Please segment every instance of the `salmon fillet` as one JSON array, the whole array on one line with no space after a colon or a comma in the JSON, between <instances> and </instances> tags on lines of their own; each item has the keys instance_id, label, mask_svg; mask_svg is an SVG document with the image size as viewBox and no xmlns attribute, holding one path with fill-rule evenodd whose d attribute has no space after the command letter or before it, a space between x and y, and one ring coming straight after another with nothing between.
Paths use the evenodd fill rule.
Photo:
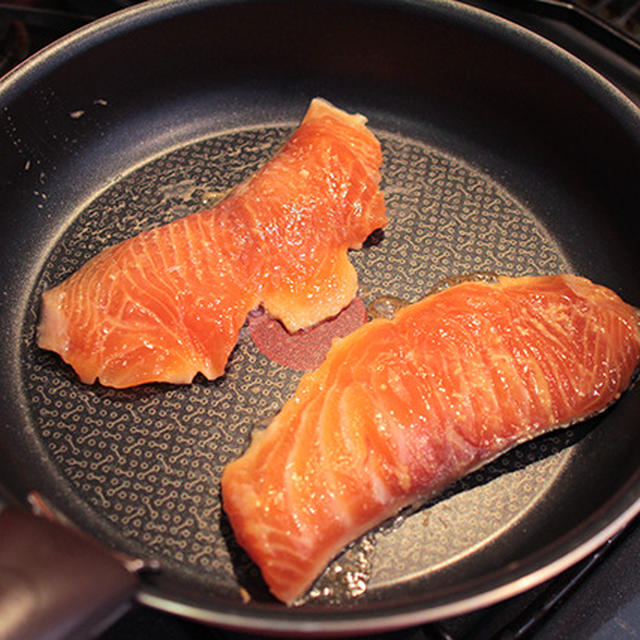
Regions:
<instances>
[{"instance_id":1,"label":"salmon fillet","mask_svg":"<svg viewBox=\"0 0 640 640\"><path fill-rule=\"evenodd\" d=\"M299 128L273 159L245 183L240 184L216 207L150 230L101 252L65 281L43 294L37 345L56 352L73 367L83 382L123 387L153 382L189 383L199 371L211 380L223 375L226 363L248 312L260 304L292 333L335 315L355 297L358 277L347 256L347 249L360 248L369 234L386 225L384 198L378 187L382 160L380 144L365 125L366 117L346 113L321 99L313 99Z\"/></svg>"},{"instance_id":2,"label":"salmon fillet","mask_svg":"<svg viewBox=\"0 0 640 640\"><path fill-rule=\"evenodd\" d=\"M350 542L409 505L428 499L451 483L519 443L561 426L565 426L604 410L627 388L640 359L640 332L637 312L611 291L574 275L498 279L493 283L475 281L459 284L399 310L392 320L376 319L344 338L335 341L321 367L303 376L295 393L267 429L256 433L246 453L226 467L222 478L223 505L237 539L255 561L273 594L289 605L302 596L334 556Z\"/></svg>"}]
</instances>

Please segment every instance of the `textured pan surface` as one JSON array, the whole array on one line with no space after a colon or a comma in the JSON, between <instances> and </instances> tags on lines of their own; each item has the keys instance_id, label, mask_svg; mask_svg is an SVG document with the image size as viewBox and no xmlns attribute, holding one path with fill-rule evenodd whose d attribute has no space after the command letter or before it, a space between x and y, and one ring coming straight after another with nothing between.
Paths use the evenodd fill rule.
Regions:
<instances>
[{"instance_id":1,"label":"textured pan surface","mask_svg":"<svg viewBox=\"0 0 640 640\"><path fill-rule=\"evenodd\" d=\"M453 3L383 3L299 5L192 2L185 13L167 3L133 12L128 23L106 22L119 38L97 29L85 54L82 39L55 52L72 72L140 49L141 63L118 62L82 95L53 67L53 80L35 65L21 79L33 83L23 100L16 81L5 90L1 124L15 154L3 157L12 186L0 255L4 273L17 274L5 284L1 336L8 360L0 453L8 477L2 480L20 497L31 487L41 490L83 527L116 549L162 560L164 571L147 579L142 600L190 615L239 626L288 630L355 629L433 617L450 605L462 610L500 588L575 552L634 508L640 492L637 422L638 389L633 390L611 411L580 426L528 443L456 485L442 498L364 538L333 563L304 606L286 612L269 598L254 567L236 546L220 508L218 481L224 463L243 452L256 425L262 426L292 392L300 375L264 358L243 331L224 378L181 387L154 385L123 391L83 386L55 355L37 350L34 333L40 292L68 275L99 250L149 227L198 210L259 167L282 143L314 95L323 95L343 108L365 112L384 147L383 185L391 221L379 243L352 254L366 302L384 294L416 299L442 278L477 270L516 275L574 270L616 289L631 302L640 302L637 253L632 237L637 228L638 192L629 189L640 138L637 116L601 83L542 43ZM223 51L213 71L197 65L209 52L192 49L185 60L149 50L157 29L170 45L205 35ZM255 48L246 59L238 57L233 30L238 23ZM167 83L165 101L159 101L151 68L162 68ZM334 32L330 50L316 56L320 33ZM201 73L219 81L209 92L200 90ZM261 28L267 15L287 36ZM280 49L274 58L260 50L274 41ZM253 601L243 606L239 586L249 591ZM222 6L220 14L205 11L208 4ZM517 55L502 55L523 41ZM453 33L458 49L449 57ZM383 55L376 37L385 35ZM31 120L21 115L28 102Z\"/></svg>"},{"instance_id":2,"label":"textured pan surface","mask_svg":"<svg viewBox=\"0 0 640 640\"><path fill-rule=\"evenodd\" d=\"M64 233L47 260L28 307L23 336L23 380L31 421L50 459L71 490L120 533L115 546L157 558L178 572L193 573L214 589L233 591L238 557L221 513L218 489L222 466L242 453L255 426L268 420L292 393L300 374L267 360L244 331L224 377L211 383L199 378L193 386L148 385L128 392L81 384L55 354L38 350L33 341L41 290L62 280L94 253L135 233L206 206L203 201L243 180L274 153L288 132L282 127L240 130L186 147L151 162L116 183L87 206ZM350 255L358 269L364 303L386 294L412 300L422 297L437 281L455 274L486 270L517 275L565 271L569 268L560 251L532 216L491 180L454 159L412 141L380 132L384 153L383 186L391 221L380 243ZM431 527L412 525L429 517L422 513L384 537L385 552L355 570L372 576L331 571L354 590L424 574L487 540L529 510L545 491L564 463L564 455L549 458L507 480L471 492L457 509L441 508ZM531 445L518 460L520 466L539 457L538 445ZM488 503L480 519L478 505ZM552 452L559 438L543 450Z\"/></svg>"}]
</instances>

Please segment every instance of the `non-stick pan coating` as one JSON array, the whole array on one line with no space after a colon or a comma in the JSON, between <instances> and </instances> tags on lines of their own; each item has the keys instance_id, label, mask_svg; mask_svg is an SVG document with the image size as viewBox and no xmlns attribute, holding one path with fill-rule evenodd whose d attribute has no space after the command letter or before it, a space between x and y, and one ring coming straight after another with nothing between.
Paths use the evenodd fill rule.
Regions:
<instances>
[{"instance_id":1,"label":"non-stick pan coating","mask_svg":"<svg viewBox=\"0 0 640 640\"><path fill-rule=\"evenodd\" d=\"M7 358L0 444L3 483L18 497L36 487L83 528L117 550L161 561L165 569L147 579L140 600L203 619L252 629L293 630L382 628L464 610L524 588L525 575L539 581L586 552L586 548L630 518L640 497L639 394L634 388L610 411L584 424L522 446L452 487L443 497L359 540L332 564L302 606L287 611L269 597L257 571L235 543L220 506L219 479L223 465L243 452L254 428L263 426L291 394L300 375L265 358L243 329L224 378L185 386L153 385L122 391L83 385L56 355L38 350L34 341L41 292L65 278L99 250L151 227L201 209L268 160L293 129L311 98L319 94L341 107L366 114L384 149L383 182L390 222L380 242L352 254L365 303L382 294L417 300L442 278L477 271L517 275L574 271L614 288L629 302L640 304L637 273L639 121L633 107L587 69L534 36L453 3L190 3L152 3L98 23L23 67L5 82L0 105L5 141L0 167L8 179L1 252L3 278L2 345ZM239 587L252 598L244 605Z\"/></svg>"}]
</instances>

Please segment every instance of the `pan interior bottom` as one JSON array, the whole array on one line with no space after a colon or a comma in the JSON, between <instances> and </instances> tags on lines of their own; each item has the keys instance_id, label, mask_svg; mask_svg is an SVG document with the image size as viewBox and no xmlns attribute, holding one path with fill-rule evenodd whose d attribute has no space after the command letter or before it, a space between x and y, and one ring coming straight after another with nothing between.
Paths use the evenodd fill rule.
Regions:
<instances>
[{"instance_id":1,"label":"pan interior bottom","mask_svg":"<svg viewBox=\"0 0 640 640\"><path fill-rule=\"evenodd\" d=\"M42 291L64 279L100 250L144 230L204 208L229 189L249 176L277 150L292 129L284 125L233 130L174 150L132 171L99 195L74 219L46 260L32 294L23 334L23 387L34 436L48 465L60 507L82 526L117 550L160 560L165 568L159 582L183 584L228 596L243 587L256 599L267 598L256 569L236 545L220 505L219 480L223 467L244 452L256 425L263 425L292 394L301 374L274 363L258 352L244 328L223 378L211 382L199 378L188 386L152 385L126 390L83 385L56 355L37 349L34 330ZM433 147L380 130L384 159L382 183L390 221L379 243L349 254L359 274L364 303L384 294L415 301L443 278L478 271L490 271L513 276L571 270L562 252L532 214L487 175ZM539 442L529 443L457 484L443 498L385 526L354 544L328 568L309 597L316 604L375 598L389 586L407 580L435 578L472 553L480 553L535 508L571 456L565 436L553 434Z\"/></svg>"}]
</instances>

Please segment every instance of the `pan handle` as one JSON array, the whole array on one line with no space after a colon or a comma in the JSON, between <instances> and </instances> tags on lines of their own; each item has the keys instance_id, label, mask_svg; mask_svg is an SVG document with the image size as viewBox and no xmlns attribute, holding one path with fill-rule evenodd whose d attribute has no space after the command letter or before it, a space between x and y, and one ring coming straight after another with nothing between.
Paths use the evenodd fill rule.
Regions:
<instances>
[{"instance_id":1,"label":"pan handle","mask_svg":"<svg viewBox=\"0 0 640 640\"><path fill-rule=\"evenodd\" d=\"M131 573L103 547L97 542L70 528L15 507L8 507L0 512L0 640L50 640L93 637L113 622L129 608L138 583L137 575Z\"/></svg>"}]
</instances>

